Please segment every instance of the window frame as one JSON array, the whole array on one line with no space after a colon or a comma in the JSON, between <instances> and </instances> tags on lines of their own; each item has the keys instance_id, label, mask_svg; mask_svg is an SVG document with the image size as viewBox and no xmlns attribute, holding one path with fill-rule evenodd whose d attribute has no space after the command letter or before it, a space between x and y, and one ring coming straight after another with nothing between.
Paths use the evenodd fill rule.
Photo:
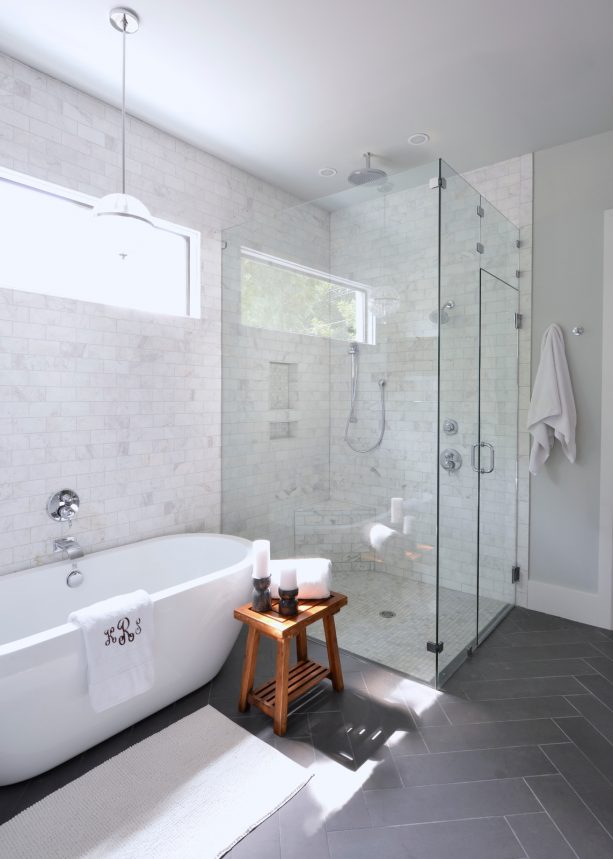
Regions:
<instances>
[{"instance_id":1,"label":"window frame","mask_svg":"<svg viewBox=\"0 0 613 859\"><path fill-rule=\"evenodd\" d=\"M186 239L186 251L187 255L185 297L185 312L176 318L201 318L201 233L197 230L152 216L152 223L160 230L178 235ZM100 198L26 174L0 166L0 182L5 182L21 186L29 190L68 201L85 208L93 209ZM151 313L160 316L168 315L144 308L132 308L126 307L122 309ZM68 300L81 300L89 303L106 304L103 300L88 298ZM36 294L58 297L52 293L35 290ZM30 291L19 287L8 287L21 291Z\"/></svg>"}]
</instances>

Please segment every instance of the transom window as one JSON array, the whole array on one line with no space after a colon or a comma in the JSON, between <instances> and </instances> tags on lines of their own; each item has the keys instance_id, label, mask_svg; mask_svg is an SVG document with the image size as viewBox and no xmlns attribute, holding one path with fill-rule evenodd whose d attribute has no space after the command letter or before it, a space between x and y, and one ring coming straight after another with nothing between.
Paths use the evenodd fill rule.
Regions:
<instances>
[{"instance_id":1,"label":"transom window","mask_svg":"<svg viewBox=\"0 0 613 859\"><path fill-rule=\"evenodd\" d=\"M291 333L349 341L374 342L374 318L368 309L368 289L364 284L334 276L328 273L265 254L246 247L241 247L241 322L248 326Z\"/></svg>"},{"instance_id":2,"label":"transom window","mask_svg":"<svg viewBox=\"0 0 613 859\"><path fill-rule=\"evenodd\" d=\"M177 316L200 317L200 232L154 218L154 228L144 232L138 245L127 254L120 254L110 246L91 213L96 198L8 170L0 170L0 286L8 288Z\"/></svg>"}]
</instances>

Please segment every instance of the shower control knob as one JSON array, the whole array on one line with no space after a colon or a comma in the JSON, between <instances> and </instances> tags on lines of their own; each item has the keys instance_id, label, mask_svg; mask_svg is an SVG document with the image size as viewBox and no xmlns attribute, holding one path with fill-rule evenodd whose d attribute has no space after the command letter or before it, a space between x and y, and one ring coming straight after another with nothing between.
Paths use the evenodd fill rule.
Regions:
<instances>
[{"instance_id":1,"label":"shower control knob","mask_svg":"<svg viewBox=\"0 0 613 859\"><path fill-rule=\"evenodd\" d=\"M449 472L458 471L462 464L462 458L459 452L454 449L445 449L440 455L440 464L443 469Z\"/></svg>"},{"instance_id":2,"label":"shower control knob","mask_svg":"<svg viewBox=\"0 0 613 859\"><path fill-rule=\"evenodd\" d=\"M446 419L443 423L443 430L445 434L450 435L458 433L458 423L453 419Z\"/></svg>"}]
</instances>

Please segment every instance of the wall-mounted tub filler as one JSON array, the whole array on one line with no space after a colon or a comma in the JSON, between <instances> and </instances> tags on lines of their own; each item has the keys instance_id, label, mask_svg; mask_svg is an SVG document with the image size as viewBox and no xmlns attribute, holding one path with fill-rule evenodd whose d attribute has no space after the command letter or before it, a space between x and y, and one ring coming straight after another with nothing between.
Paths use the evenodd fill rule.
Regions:
<instances>
[{"instance_id":1,"label":"wall-mounted tub filler","mask_svg":"<svg viewBox=\"0 0 613 859\"><path fill-rule=\"evenodd\" d=\"M53 548L54 552L66 552L70 561L84 556L83 550L77 540L73 537L64 537L66 538L61 538L54 541Z\"/></svg>"},{"instance_id":2,"label":"wall-mounted tub filler","mask_svg":"<svg viewBox=\"0 0 613 859\"><path fill-rule=\"evenodd\" d=\"M62 489L50 497L47 503L47 510L49 517L58 522L66 521L71 522L78 512L80 504L80 499L76 492L70 489Z\"/></svg>"}]
</instances>

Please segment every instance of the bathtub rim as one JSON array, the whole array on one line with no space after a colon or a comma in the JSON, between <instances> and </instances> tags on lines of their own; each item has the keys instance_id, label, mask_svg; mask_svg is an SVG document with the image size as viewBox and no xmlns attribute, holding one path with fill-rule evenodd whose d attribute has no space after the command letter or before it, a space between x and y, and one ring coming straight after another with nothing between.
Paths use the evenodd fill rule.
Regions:
<instances>
[{"instance_id":1,"label":"bathtub rim","mask_svg":"<svg viewBox=\"0 0 613 859\"><path fill-rule=\"evenodd\" d=\"M253 541L234 535L204 532L187 532L187 533L163 535L133 542L90 553L84 557L111 554L143 544L150 544L196 537L219 539L243 545L246 549L245 556L234 564L162 589L149 594L154 605L161 600L179 594L204 583L213 581L239 571L252 563L250 556ZM75 622L66 622L30 635L0 645L0 659L61 637L80 634L80 630ZM42 570L48 567L63 566L68 562L64 560L48 564L43 564L0 576L0 587L3 578L11 578L24 577L34 571Z\"/></svg>"}]
</instances>

